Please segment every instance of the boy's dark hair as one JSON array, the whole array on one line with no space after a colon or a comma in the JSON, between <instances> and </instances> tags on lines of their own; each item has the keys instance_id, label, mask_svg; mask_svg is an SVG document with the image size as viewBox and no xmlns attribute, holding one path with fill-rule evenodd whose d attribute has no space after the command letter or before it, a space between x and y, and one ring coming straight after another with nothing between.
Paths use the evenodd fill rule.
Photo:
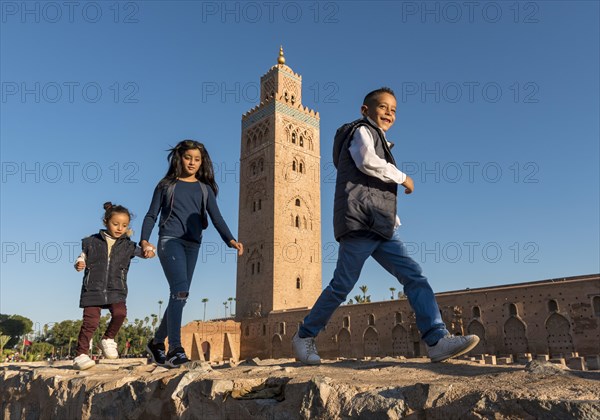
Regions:
<instances>
[{"instance_id":1,"label":"boy's dark hair","mask_svg":"<svg viewBox=\"0 0 600 420\"><path fill-rule=\"evenodd\" d=\"M371 101L379 95L383 93L387 93L391 95L395 98L395 95L392 89L388 87L382 87L380 88L372 91L368 93L365 97L363 101L363 105L369 105Z\"/></svg>"},{"instance_id":2,"label":"boy's dark hair","mask_svg":"<svg viewBox=\"0 0 600 420\"><path fill-rule=\"evenodd\" d=\"M128 209L123 206L119 205L115 205L110 202L105 202L103 205L105 212L103 219L103 221L105 224L112 218L113 214L118 213L126 214L131 220L132 216Z\"/></svg>"}]
</instances>

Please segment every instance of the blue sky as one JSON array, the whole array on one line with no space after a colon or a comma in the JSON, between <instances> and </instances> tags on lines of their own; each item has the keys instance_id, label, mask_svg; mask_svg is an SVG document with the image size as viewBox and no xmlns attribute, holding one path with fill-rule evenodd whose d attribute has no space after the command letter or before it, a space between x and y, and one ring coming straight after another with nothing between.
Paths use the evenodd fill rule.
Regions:
<instances>
[{"instance_id":1,"label":"blue sky","mask_svg":"<svg viewBox=\"0 0 600 420\"><path fill-rule=\"evenodd\" d=\"M257 104L259 78L276 62L279 46L283 45L288 66L303 76L303 103L321 114L323 283L327 284L334 269L337 250L332 231L333 173L330 154L333 134L338 126L358 117L361 100L368 91L387 84L397 92L398 118L387 136L396 143L394 154L402 169L415 179L415 194L399 197L403 237L436 291L456 290L600 272L599 97L599 2L252 2L44 2L1 1L0 43L1 117L1 254L0 313L25 315L39 324L81 318L78 302L82 276L71 267L82 238L101 229L102 203L109 200L126 206L136 213L132 223L136 240L155 185L166 171L166 149L187 137L205 142L214 162L220 189L219 206L233 233L237 232L241 115ZM211 226L206 233L189 300L184 312L184 322L202 318L202 298L208 297L207 318L224 316L223 300L235 295L236 260ZM158 313L158 300L167 300L168 289L158 259L134 262L130 271L129 320ZM389 287L400 288L393 278L371 261L357 284L366 284L373 300L389 299Z\"/></svg>"}]
</instances>

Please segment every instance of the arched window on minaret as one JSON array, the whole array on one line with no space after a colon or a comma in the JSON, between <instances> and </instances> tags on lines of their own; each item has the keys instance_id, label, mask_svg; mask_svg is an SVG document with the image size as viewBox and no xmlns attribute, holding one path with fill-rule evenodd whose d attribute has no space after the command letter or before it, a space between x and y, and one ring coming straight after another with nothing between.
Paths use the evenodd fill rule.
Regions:
<instances>
[{"instance_id":1,"label":"arched window on minaret","mask_svg":"<svg viewBox=\"0 0 600 420\"><path fill-rule=\"evenodd\" d=\"M301 206L300 198L299 200L298 197L295 201L295 205L299 207Z\"/></svg>"},{"instance_id":2,"label":"arched window on minaret","mask_svg":"<svg viewBox=\"0 0 600 420\"><path fill-rule=\"evenodd\" d=\"M263 159L260 159L258 164L258 168L259 172L263 172L264 170L264 163Z\"/></svg>"},{"instance_id":3,"label":"arched window on minaret","mask_svg":"<svg viewBox=\"0 0 600 420\"><path fill-rule=\"evenodd\" d=\"M299 140L299 144L302 148L304 145L304 138L301 134Z\"/></svg>"},{"instance_id":4,"label":"arched window on minaret","mask_svg":"<svg viewBox=\"0 0 600 420\"><path fill-rule=\"evenodd\" d=\"M300 162L299 165L299 171L300 173L304 173L304 169L303 166L304 168L303 162Z\"/></svg>"},{"instance_id":5,"label":"arched window on minaret","mask_svg":"<svg viewBox=\"0 0 600 420\"><path fill-rule=\"evenodd\" d=\"M292 170L295 171L296 171L296 162L297 161L293 160L292 165Z\"/></svg>"},{"instance_id":6,"label":"arched window on minaret","mask_svg":"<svg viewBox=\"0 0 600 420\"><path fill-rule=\"evenodd\" d=\"M285 91L284 94L284 98L287 103L289 100L289 95L287 91Z\"/></svg>"},{"instance_id":7,"label":"arched window on minaret","mask_svg":"<svg viewBox=\"0 0 600 420\"><path fill-rule=\"evenodd\" d=\"M258 201L258 210L261 210L262 206L262 201L260 198Z\"/></svg>"},{"instance_id":8,"label":"arched window on minaret","mask_svg":"<svg viewBox=\"0 0 600 420\"><path fill-rule=\"evenodd\" d=\"M301 289L301 281L300 277L297 277L296 280L296 287L297 289Z\"/></svg>"},{"instance_id":9,"label":"arched window on minaret","mask_svg":"<svg viewBox=\"0 0 600 420\"><path fill-rule=\"evenodd\" d=\"M252 263L251 268L251 274L254 275L255 271L255 265L256 264Z\"/></svg>"},{"instance_id":10,"label":"arched window on minaret","mask_svg":"<svg viewBox=\"0 0 600 420\"><path fill-rule=\"evenodd\" d=\"M292 95L291 98L291 104L294 105L295 103L295 95Z\"/></svg>"},{"instance_id":11,"label":"arched window on minaret","mask_svg":"<svg viewBox=\"0 0 600 420\"><path fill-rule=\"evenodd\" d=\"M257 205L256 201L253 201L253 212L257 211L256 210L256 203Z\"/></svg>"},{"instance_id":12,"label":"arched window on minaret","mask_svg":"<svg viewBox=\"0 0 600 420\"><path fill-rule=\"evenodd\" d=\"M299 216L296 216L295 219L295 227L300 228L300 220Z\"/></svg>"},{"instance_id":13,"label":"arched window on minaret","mask_svg":"<svg viewBox=\"0 0 600 420\"><path fill-rule=\"evenodd\" d=\"M293 145L294 144L296 144L296 132L292 132L291 137Z\"/></svg>"},{"instance_id":14,"label":"arched window on minaret","mask_svg":"<svg viewBox=\"0 0 600 420\"><path fill-rule=\"evenodd\" d=\"M548 311L551 312L557 312L558 310L558 305L556 301L557 300L552 299L548 301Z\"/></svg>"},{"instance_id":15,"label":"arched window on minaret","mask_svg":"<svg viewBox=\"0 0 600 420\"><path fill-rule=\"evenodd\" d=\"M260 262L257 262L257 274L260 273Z\"/></svg>"}]
</instances>

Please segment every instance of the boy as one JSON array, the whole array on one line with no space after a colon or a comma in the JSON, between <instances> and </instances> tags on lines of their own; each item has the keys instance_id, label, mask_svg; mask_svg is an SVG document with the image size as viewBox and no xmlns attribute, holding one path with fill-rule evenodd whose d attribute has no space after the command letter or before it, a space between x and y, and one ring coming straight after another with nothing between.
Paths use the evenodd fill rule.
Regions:
<instances>
[{"instance_id":1,"label":"boy","mask_svg":"<svg viewBox=\"0 0 600 420\"><path fill-rule=\"evenodd\" d=\"M320 360L315 343L315 337L324 328L334 311L344 302L356 283L365 260L371 256L404 286L404 291L415 313L417 326L426 344L429 356L433 362L440 362L466 353L477 345L479 339L476 335L462 336L450 335L442 320L434 294L426 278L422 275L420 266L408 256L406 249L399 236L400 221L396 213L396 203L398 184L404 185L406 195L414 190L413 180L396 167L385 133L395 122L396 100L393 91L389 88L384 87L367 94L361 107L362 118L339 128L334 139L333 158L337 173L334 207L334 235L339 244L338 262L331 282L323 291L292 340L293 346L297 359L306 364L319 364Z\"/></svg>"}]
</instances>

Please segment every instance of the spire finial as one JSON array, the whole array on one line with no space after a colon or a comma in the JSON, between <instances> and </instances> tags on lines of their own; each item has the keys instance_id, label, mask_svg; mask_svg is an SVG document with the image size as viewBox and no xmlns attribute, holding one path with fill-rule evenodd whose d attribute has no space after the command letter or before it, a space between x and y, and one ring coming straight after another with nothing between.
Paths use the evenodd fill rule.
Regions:
<instances>
[{"instance_id":1,"label":"spire finial","mask_svg":"<svg viewBox=\"0 0 600 420\"><path fill-rule=\"evenodd\" d=\"M278 60L278 64L282 65L285 64L285 59L284 55L283 48L281 45L280 48Z\"/></svg>"}]
</instances>

